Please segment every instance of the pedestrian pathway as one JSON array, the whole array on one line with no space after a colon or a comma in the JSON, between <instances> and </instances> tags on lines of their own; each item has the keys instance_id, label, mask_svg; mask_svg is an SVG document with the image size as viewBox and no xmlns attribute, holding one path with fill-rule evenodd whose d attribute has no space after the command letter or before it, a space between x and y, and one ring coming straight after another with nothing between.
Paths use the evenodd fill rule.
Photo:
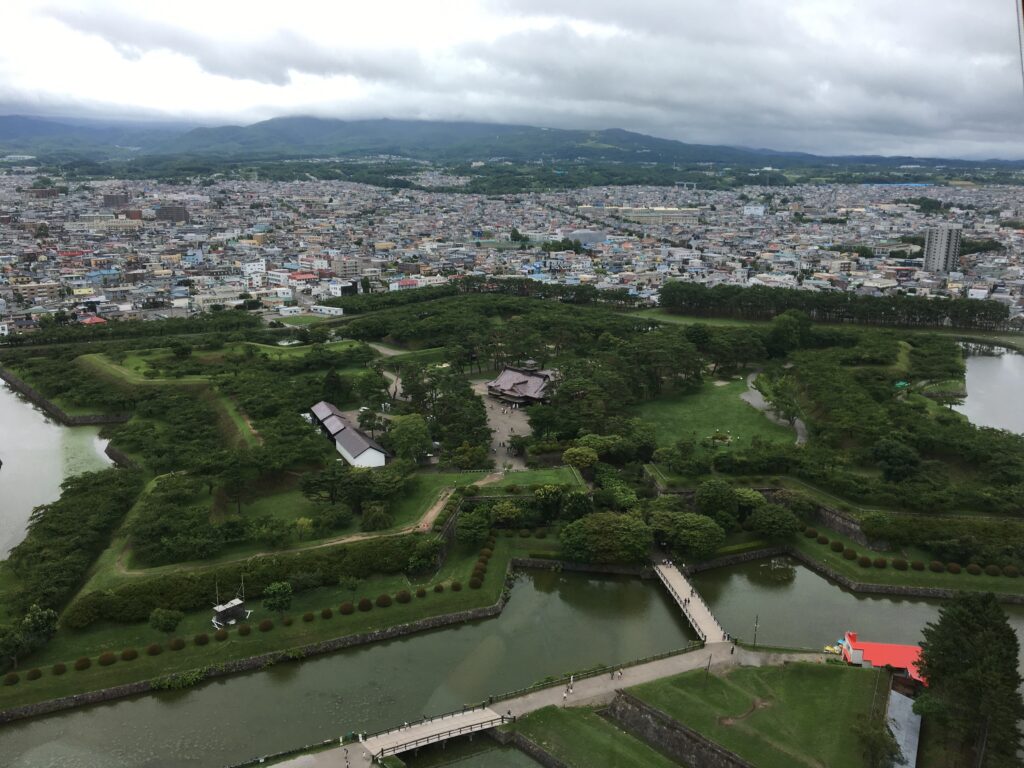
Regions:
<instances>
[{"instance_id":1,"label":"pedestrian pathway","mask_svg":"<svg viewBox=\"0 0 1024 768\"><path fill-rule=\"evenodd\" d=\"M703 599L683 573L670 561L665 560L655 565L655 572L682 610L687 619L700 638L707 643L723 642L727 640L727 635Z\"/></svg>"},{"instance_id":2,"label":"pedestrian pathway","mask_svg":"<svg viewBox=\"0 0 1024 768\"><path fill-rule=\"evenodd\" d=\"M381 755L396 754L450 738L487 729L549 706L570 707L603 705L611 702L617 691L697 669L722 671L737 666L758 666L796 661L825 663L825 655L800 653L761 653L738 648L730 642L716 642L705 647L632 666L627 666L604 673L533 691L513 698L490 700L490 704L421 721L376 734L362 741L299 756L278 764L284 768L322 768L346 766L368 766Z\"/></svg>"}]
</instances>

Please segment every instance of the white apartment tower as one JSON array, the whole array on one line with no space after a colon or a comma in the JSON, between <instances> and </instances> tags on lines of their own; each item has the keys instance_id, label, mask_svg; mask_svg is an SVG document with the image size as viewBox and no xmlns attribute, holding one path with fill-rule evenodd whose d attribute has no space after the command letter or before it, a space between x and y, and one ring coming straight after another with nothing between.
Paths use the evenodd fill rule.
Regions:
<instances>
[{"instance_id":1,"label":"white apartment tower","mask_svg":"<svg viewBox=\"0 0 1024 768\"><path fill-rule=\"evenodd\" d=\"M962 228L958 225L943 225L926 230L923 263L924 271L935 273L948 273L954 271L959 271L959 262L962 233Z\"/></svg>"}]
</instances>

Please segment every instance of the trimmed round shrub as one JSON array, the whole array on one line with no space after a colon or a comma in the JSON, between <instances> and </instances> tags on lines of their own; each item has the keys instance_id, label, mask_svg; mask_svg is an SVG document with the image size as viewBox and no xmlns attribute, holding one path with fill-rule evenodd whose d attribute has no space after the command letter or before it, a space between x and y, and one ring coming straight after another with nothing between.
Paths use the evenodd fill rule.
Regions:
<instances>
[{"instance_id":1,"label":"trimmed round shrub","mask_svg":"<svg viewBox=\"0 0 1024 768\"><path fill-rule=\"evenodd\" d=\"M919 560L913 560L910 564L911 568L916 571L923 571L926 566L924 562Z\"/></svg>"},{"instance_id":2,"label":"trimmed round shrub","mask_svg":"<svg viewBox=\"0 0 1024 768\"><path fill-rule=\"evenodd\" d=\"M153 643L147 646L146 651L147 655L152 656L157 656L163 653L163 647L158 643Z\"/></svg>"},{"instance_id":3,"label":"trimmed round shrub","mask_svg":"<svg viewBox=\"0 0 1024 768\"><path fill-rule=\"evenodd\" d=\"M893 568L900 571L906 571L908 568L908 564L906 560L899 558L897 558L892 561Z\"/></svg>"},{"instance_id":4,"label":"trimmed round shrub","mask_svg":"<svg viewBox=\"0 0 1024 768\"><path fill-rule=\"evenodd\" d=\"M371 610L373 606L372 601L368 598L364 598L359 599L358 606L358 610L362 612L366 612Z\"/></svg>"},{"instance_id":5,"label":"trimmed round shrub","mask_svg":"<svg viewBox=\"0 0 1024 768\"><path fill-rule=\"evenodd\" d=\"M823 545L827 545L831 542L828 537L823 535L819 535L816 539L817 543Z\"/></svg>"},{"instance_id":6,"label":"trimmed round shrub","mask_svg":"<svg viewBox=\"0 0 1024 768\"><path fill-rule=\"evenodd\" d=\"M519 531L520 538L530 538L532 535L532 531L524 528Z\"/></svg>"},{"instance_id":7,"label":"trimmed round shrub","mask_svg":"<svg viewBox=\"0 0 1024 768\"><path fill-rule=\"evenodd\" d=\"M344 602L339 606L339 610L340 614L345 615L350 615L354 613L355 607L353 603L349 602Z\"/></svg>"},{"instance_id":8,"label":"trimmed round shrub","mask_svg":"<svg viewBox=\"0 0 1024 768\"><path fill-rule=\"evenodd\" d=\"M375 603L376 606L382 608L390 607L392 604L392 599L390 595L386 594L381 594L376 598Z\"/></svg>"},{"instance_id":9,"label":"trimmed round shrub","mask_svg":"<svg viewBox=\"0 0 1024 768\"><path fill-rule=\"evenodd\" d=\"M238 626L238 634L241 636L247 636L251 633L252 629L250 625L246 623L244 623Z\"/></svg>"},{"instance_id":10,"label":"trimmed round shrub","mask_svg":"<svg viewBox=\"0 0 1024 768\"><path fill-rule=\"evenodd\" d=\"M395 599L400 603L409 603L411 600L411 594L406 590L401 590L396 594Z\"/></svg>"},{"instance_id":11,"label":"trimmed round shrub","mask_svg":"<svg viewBox=\"0 0 1024 768\"><path fill-rule=\"evenodd\" d=\"M321 610L320 614L322 619L329 619L333 618L333 611L330 607L326 607Z\"/></svg>"},{"instance_id":12,"label":"trimmed round shrub","mask_svg":"<svg viewBox=\"0 0 1024 768\"><path fill-rule=\"evenodd\" d=\"M117 661L117 655L110 651L102 653L98 658L99 665L104 667L109 666L113 664Z\"/></svg>"},{"instance_id":13,"label":"trimmed round shrub","mask_svg":"<svg viewBox=\"0 0 1024 768\"><path fill-rule=\"evenodd\" d=\"M548 535L548 532L546 528L541 527L534 531L534 536L539 539L546 539Z\"/></svg>"},{"instance_id":14,"label":"trimmed round shrub","mask_svg":"<svg viewBox=\"0 0 1024 768\"><path fill-rule=\"evenodd\" d=\"M480 569L486 571L488 566L488 561L482 559L475 562L474 569Z\"/></svg>"},{"instance_id":15,"label":"trimmed round shrub","mask_svg":"<svg viewBox=\"0 0 1024 768\"><path fill-rule=\"evenodd\" d=\"M482 584L482 580L475 578L471 578L468 582L468 586L472 589L477 589L481 588Z\"/></svg>"},{"instance_id":16,"label":"trimmed round shrub","mask_svg":"<svg viewBox=\"0 0 1024 768\"><path fill-rule=\"evenodd\" d=\"M302 617L302 621L308 623L314 621L315 615L311 612L305 612Z\"/></svg>"},{"instance_id":17,"label":"trimmed round shrub","mask_svg":"<svg viewBox=\"0 0 1024 768\"><path fill-rule=\"evenodd\" d=\"M489 559L492 555L494 551L490 548L486 547L480 551L479 556L481 558L485 558Z\"/></svg>"},{"instance_id":18,"label":"trimmed round shrub","mask_svg":"<svg viewBox=\"0 0 1024 768\"><path fill-rule=\"evenodd\" d=\"M292 626L294 622L293 618L289 616L285 616L282 620L282 624L287 627Z\"/></svg>"},{"instance_id":19,"label":"trimmed round shrub","mask_svg":"<svg viewBox=\"0 0 1024 768\"><path fill-rule=\"evenodd\" d=\"M951 574L960 574L962 569L960 565L956 563L951 563L946 564L946 571Z\"/></svg>"},{"instance_id":20,"label":"trimmed round shrub","mask_svg":"<svg viewBox=\"0 0 1024 768\"><path fill-rule=\"evenodd\" d=\"M81 657L75 661L74 665L74 669L78 671L82 671L86 670L90 668L92 664L91 659L87 657Z\"/></svg>"},{"instance_id":21,"label":"trimmed round shrub","mask_svg":"<svg viewBox=\"0 0 1024 768\"><path fill-rule=\"evenodd\" d=\"M812 527L806 527L804 530L804 536L810 539L816 538L819 535L817 530Z\"/></svg>"},{"instance_id":22,"label":"trimmed round shrub","mask_svg":"<svg viewBox=\"0 0 1024 768\"><path fill-rule=\"evenodd\" d=\"M997 577L1001 575L1001 570L997 565L991 564L984 568L984 572L991 577Z\"/></svg>"},{"instance_id":23,"label":"trimmed round shrub","mask_svg":"<svg viewBox=\"0 0 1024 768\"><path fill-rule=\"evenodd\" d=\"M419 598L423 598L425 597L427 593L425 588L421 587L419 587L416 591L416 596Z\"/></svg>"},{"instance_id":24,"label":"trimmed round shrub","mask_svg":"<svg viewBox=\"0 0 1024 768\"><path fill-rule=\"evenodd\" d=\"M977 576L982 574L982 569L977 563L971 563L967 565L965 570L971 575Z\"/></svg>"},{"instance_id":25,"label":"trimmed round shrub","mask_svg":"<svg viewBox=\"0 0 1024 768\"><path fill-rule=\"evenodd\" d=\"M516 532L511 529L504 529L501 531L501 535L506 538L510 538L515 536Z\"/></svg>"},{"instance_id":26,"label":"trimmed round shrub","mask_svg":"<svg viewBox=\"0 0 1024 768\"><path fill-rule=\"evenodd\" d=\"M214 638L217 642L221 642L228 639L229 634L226 629L221 628L217 630L214 634Z\"/></svg>"},{"instance_id":27,"label":"trimmed round shrub","mask_svg":"<svg viewBox=\"0 0 1024 768\"><path fill-rule=\"evenodd\" d=\"M193 641L194 645L199 646L206 646L209 642L209 636L205 633L200 633L194 636Z\"/></svg>"},{"instance_id":28,"label":"trimmed round shrub","mask_svg":"<svg viewBox=\"0 0 1024 768\"><path fill-rule=\"evenodd\" d=\"M452 581L450 587L452 591L456 592L461 591L462 585L460 581Z\"/></svg>"},{"instance_id":29,"label":"trimmed round shrub","mask_svg":"<svg viewBox=\"0 0 1024 768\"><path fill-rule=\"evenodd\" d=\"M20 681L20 677L17 673L13 672L9 672L4 676L3 681L3 686L9 686L16 685Z\"/></svg>"},{"instance_id":30,"label":"trimmed round shrub","mask_svg":"<svg viewBox=\"0 0 1024 768\"><path fill-rule=\"evenodd\" d=\"M138 652L133 648L126 648L121 653L121 657L122 661L132 661L138 658Z\"/></svg>"},{"instance_id":31,"label":"trimmed round shrub","mask_svg":"<svg viewBox=\"0 0 1024 768\"><path fill-rule=\"evenodd\" d=\"M835 552L841 552L845 549L845 545L840 541L831 541L830 548Z\"/></svg>"},{"instance_id":32,"label":"trimmed round shrub","mask_svg":"<svg viewBox=\"0 0 1024 768\"><path fill-rule=\"evenodd\" d=\"M1017 567L1012 565L1006 565L1002 570L1003 575L1007 577L1014 578L1019 577L1019 571Z\"/></svg>"},{"instance_id":33,"label":"trimmed round shrub","mask_svg":"<svg viewBox=\"0 0 1024 768\"><path fill-rule=\"evenodd\" d=\"M497 540L494 532L492 531L489 537L485 543L487 548L493 550L496 545Z\"/></svg>"},{"instance_id":34,"label":"trimmed round shrub","mask_svg":"<svg viewBox=\"0 0 1024 768\"><path fill-rule=\"evenodd\" d=\"M438 583L433 587L433 591L436 593L442 593L444 590L444 585L440 583Z\"/></svg>"},{"instance_id":35,"label":"trimmed round shrub","mask_svg":"<svg viewBox=\"0 0 1024 768\"><path fill-rule=\"evenodd\" d=\"M26 679L31 681L39 679L42 675L42 671L38 668L33 668L28 671L26 675Z\"/></svg>"},{"instance_id":36,"label":"trimmed round shrub","mask_svg":"<svg viewBox=\"0 0 1024 768\"><path fill-rule=\"evenodd\" d=\"M178 638L174 638L170 641L168 646L170 650L174 651L178 651L184 649L185 645L185 641L180 637Z\"/></svg>"},{"instance_id":37,"label":"trimmed round shrub","mask_svg":"<svg viewBox=\"0 0 1024 768\"><path fill-rule=\"evenodd\" d=\"M945 571L945 565L939 561L931 561L929 565L929 569L933 572L937 573L941 573Z\"/></svg>"},{"instance_id":38,"label":"trimmed round shrub","mask_svg":"<svg viewBox=\"0 0 1024 768\"><path fill-rule=\"evenodd\" d=\"M259 622L258 627L259 631L264 632L268 632L274 628L274 624L272 620L267 617Z\"/></svg>"},{"instance_id":39,"label":"trimmed round shrub","mask_svg":"<svg viewBox=\"0 0 1024 768\"><path fill-rule=\"evenodd\" d=\"M875 568L883 569L887 567L888 563L887 559L883 557L877 557L873 560L873 564Z\"/></svg>"},{"instance_id":40,"label":"trimmed round shrub","mask_svg":"<svg viewBox=\"0 0 1024 768\"><path fill-rule=\"evenodd\" d=\"M846 548L843 552L843 557L848 560L853 560L857 558L857 554L856 550L850 548Z\"/></svg>"},{"instance_id":41,"label":"trimmed round shrub","mask_svg":"<svg viewBox=\"0 0 1024 768\"><path fill-rule=\"evenodd\" d=\"M55 664L51 669L52 675L63 675L67 670L66 664L59 662Z\"/></svg>"},{"instance_id":42,"label":"trimmed round shrub","mask_svg":"<svg viewBox=\"0 0 1024 768\"><path fill-rule=\"evenodd\" d=\"M857 560L858 565L863 568L869 568L872 564L871 558L865 555L861 555Z\"/></svg>"}]
</instances>

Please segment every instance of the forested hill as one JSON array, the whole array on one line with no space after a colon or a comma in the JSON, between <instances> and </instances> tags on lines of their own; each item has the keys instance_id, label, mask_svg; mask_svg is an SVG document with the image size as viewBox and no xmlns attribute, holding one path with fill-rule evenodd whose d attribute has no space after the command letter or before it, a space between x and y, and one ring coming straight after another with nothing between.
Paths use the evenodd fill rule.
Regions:
<instances>
[{"instance_id":1,"label":"forested hill","mask_svg":"<svg viewBox=\"0 0 1024 768\"><path fill-rule=\"evenodd\" d=\"M602 130L569 130L505 124L377 119L351 121L309 117L282 117L242 126L194 127L182 124L142 124L90 122L17 116L0 116L0 153L65 153L94 159L179 156L260 160L309 157L362 157L384 155L449 163L502 158L516 163L544 160L577 160L628 165L692 165L704 163L732 164L743 168L841 166L866 165L894 168L909 162L978 167L978 162L870 156L825 157L808 154L685 143L615 128ZM985 165L1024 165L998 162Z\"/></svg>"},{"instance_id":2,"label":"forested hill","mask_svg":"<svg viewBox=\"0 0 1024 768\"><path fill-rule=\"evenodd\" d=\"M512 160L567 159L579 158L628 162L735 162L747 164L780 157L776 154L730 147L689 144L616 129L594 131L551 129L527 126L462 122L438 122L391 120L346 121L303 117L273 119L247 126L230 126L194 129L153 149L158 152L257 156L262 155L332 155L383 154L429 160L457 161L474 159L505 158ZM811 155L791 155L816 160Z\"/></svg>"}]
</instances>

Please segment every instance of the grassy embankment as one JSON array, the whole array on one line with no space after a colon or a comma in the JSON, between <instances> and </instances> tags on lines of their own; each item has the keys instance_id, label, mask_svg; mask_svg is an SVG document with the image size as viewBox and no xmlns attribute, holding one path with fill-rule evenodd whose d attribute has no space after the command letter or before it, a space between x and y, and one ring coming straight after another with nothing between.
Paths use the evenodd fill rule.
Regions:
<instances>
[{"instance_id":1,"label":"grassy embankment","mask_svg":"<svg viewBox=\"0 0 1024 768\"><path fill-rule=\"evenodd\" d=\"M13 686L0 686L0 709L210 666L229 661L392 626L434 616L494 604L504 587L504 577L510 557L536 551L556 551L556 539L514 538L499 537L482 587L476 591L466 586L478 553L478 547L457 546L439 572L428 578L411 580L403 575L370 577L355 584L320 588L297 593L287 614L294 622L285 627L278 616L266 612L259 601L250 601L252 633L242 637L234 627L226 641L214 641L209 609L188 613L174 634L186 641L184 649L173 651L167 647L168 637L153 630L146 622L131 624L100 623L80 631L63 630L40 652L20 663L21 681ZM393 596L402 588L414 593L411 602L341 616L339 604L389 593ZM106 650L119 654L124 648L135 648L140 654L136 661L119 661L107 667L98 666L97 657ZM79 657L90 657L91 668L78 672L73 665ZM144 649L153 642L164 646L159 656L148 656ZM268 632L260 632L255 625L267 617L276 625ZM23 674L34 667L44 672L39 680L28 681ZM64 662L69 670L62 675L52 674L51 667L57 662ZM196 645L192 637L201 633L210 635L207 645ZM332 618L322 618L320 611L328 607L333 609ZM415 597L415 590L421 586L428 590L424 598ZM462 591L453 591L450 587L454 580L462 582ZM315 618L309 622L301 620L304 613L313 611ZM435 584L446 586L442 593L432 591Z\"/></svg>"},{"instance_id":2,"label":"grassy embankment","mask_svg":"<svg viewBox=\"0 0 1024 768\"><path fill-rule=\"evenodd\" d=\"M318 547L341 544L353 537L394 535L411 529L447 489L462 487L479 482L488 475L484 472L422 472L413 477L409 487L393 505L394 523L391 528L369 534L360 531L357 518L345 529L332 532L328 537L296 540L274 551L291 552ZM147 568L133 559L125 527L134 514L130 511L124 524L90 571L89 579L84 588L84 592L113 588L132 578L182 572L209 567L243 559L268 551L268 546L256 542L247 542L231 546L216 557L201 561L193 561ZM271 516L293 521L299 517L312 517L316 506L304 497L297 488L291 487L258 497L242 505L242 514L246 517ZM506 493L510 486L518 486L519 493L526 493L531 485L551 484L579 486L583 481L571 467L550 468L508 473L496 481L480 488L482 493ZM210 498L204 492L195 502L200 503Z\"/></svg>"},{"instance_id":3,"label":"grassy embankment","mask_svg":"<svg viewBox=\"0 0 1024 768\"><path fill-rule=\"evenodd\" d=\"M854 549L857 553L872 558L884 558L888 561L885 568L861 567L856 560L846 560L841 553L834 552L828 544L823 545L800 534L791 543L796 549L827 566L838 573L855 581L876 584L941 588L965 591L989 591L997 593L1017 594L1024 593L1024 581L1021 577L989 576L983 572L978 575L971 575L964 568L959 574L931 572L927 565L933 558L922 550L909 547L898 550L880 551L871 550L830 529L817 525L817 530L831 541L840 541L846 547ZM926 564L925 570L917 571L910 568L904 571L893 569L892 562L895 557L909 561L918 560Z\"/></svg>"},{"instance_id":4,"label":"grassy embankment","mask_svg":"<svg viewBox=\"0 0 1024 768\"><path fill-rule=\"evenodd\" d=\"M747 389L745 379L741 377L722 381L705 381L698 392L665 396L639 405L634 415L657 426L657 439L659 446L670 446L680 439L691 438L698 442L716 435L729 436L731 445L747 445L756 437L771 442L791 444L796 440L792 429L774 424L762 413L739 398Z\"/></svg>"},{"instance_id":5,"label":"grassy embankment","mask_svg":"<svg viewBox=\"0 0 1024 768\"><path fill-rule=\"evenodd\" d=\"M704 671L696 671L642 685L630 690L634 695L762 768L791 768L795 766L843 768L863 768L860 745L852 727L861 718L871 716L877 688L878 696L885 695L885 671L853 668L839 665L799 664L771 667L739 668L705 678Z\"/></svg>"},{"instance_id":6,"label":"grassy embankment","mask_svg":"<svg viewBox=\"0 0 1024 768\"><path fill-rule=\"evenodd\" d=\"M520 719L509 728L525 736L571 768L592 768L596 766L613 766L617 768L670 768L678 764L599 715L596 710L588 708L567 708L547 707Z\"/></svg>"}]
</instances>

